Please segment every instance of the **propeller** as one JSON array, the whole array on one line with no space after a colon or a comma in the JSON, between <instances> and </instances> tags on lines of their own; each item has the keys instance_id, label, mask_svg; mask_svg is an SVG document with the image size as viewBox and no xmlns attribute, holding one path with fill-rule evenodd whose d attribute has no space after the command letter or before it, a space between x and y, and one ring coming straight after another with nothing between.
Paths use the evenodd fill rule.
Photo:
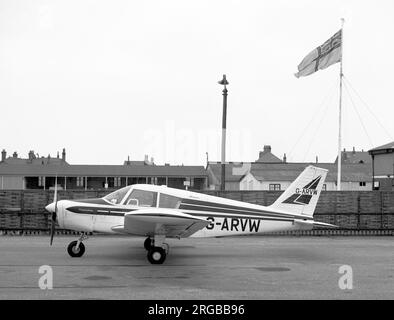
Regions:
<instances>
[{"instance_id":1,"label":"propeller","mask_svg":"<svg viewBox=\"0 0 394 320\"><path fill-rule=\"evenodd\" d=\"M55 182L55 186L54 201L55 205L54 209L51 214L51 223L50 240L50 245L52 246L55 231L55 227L57 216L57 176L56 174Z\"/></svg>"}]
</instances>

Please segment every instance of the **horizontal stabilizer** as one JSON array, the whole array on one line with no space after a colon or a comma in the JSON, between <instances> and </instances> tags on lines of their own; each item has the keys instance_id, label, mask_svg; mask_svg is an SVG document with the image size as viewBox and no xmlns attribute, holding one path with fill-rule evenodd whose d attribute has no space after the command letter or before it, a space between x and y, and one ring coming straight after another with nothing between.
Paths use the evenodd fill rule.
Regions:
<instances>
[{"instance_id":1,"label":"horizontal stabilizer","mask_svg":"<svg viewBox=\"0 0 394 320\"><path fill-rule=\"evenodd\" d=\"M295 219L295 223L305 226L309 226L326 227L335 228L339 228L338 226L326 223L316 221L296 220Z\"/></svg>"}]
</instances>

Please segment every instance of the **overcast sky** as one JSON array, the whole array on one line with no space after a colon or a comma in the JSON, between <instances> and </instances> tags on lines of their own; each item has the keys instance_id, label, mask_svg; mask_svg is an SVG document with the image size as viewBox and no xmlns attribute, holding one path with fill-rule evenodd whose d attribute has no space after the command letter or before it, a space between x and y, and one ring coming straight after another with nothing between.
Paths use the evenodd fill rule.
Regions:
<instances>
[{"instance_id":1,"label":"overcast sky","mask_svg":"<svg viewBox=\"0 0 394 320\"><path fill-rule=\"evenodd\" d=\"M305 78L296 79L297 66L308 53L328 39L341 28L340 18L345 17L343 68L348 81L362 99L348 85L343 91L343 148L369 149L392 141L394 134L394 98L393 94L394 54L394 0L319 1L313 0L263 1L159 0L139 1L39 1L0 0L0 149L6 149L9 154L16 151L25 158L30 149L46 157L66 148L68 161L73 164L122 164L129 154L132 160L142 160L147 153L159 164L205 165L207 151L211 160L220 161L222 103L221 86L217 83L225 73L228 79L227 161L255 161L264 145L271 145L273 153L280 157L286 152L288 161L312 161L333 162L337 156L338 137L339 63Z\"/></svg>"}]
</instances>

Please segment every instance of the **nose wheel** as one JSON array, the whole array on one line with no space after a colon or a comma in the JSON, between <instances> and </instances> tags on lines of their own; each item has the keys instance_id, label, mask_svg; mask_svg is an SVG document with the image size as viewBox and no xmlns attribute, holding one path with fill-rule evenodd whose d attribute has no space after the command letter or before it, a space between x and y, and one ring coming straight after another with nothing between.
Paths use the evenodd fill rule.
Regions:
<instances>
[{"instance_id":1,"label":"nose wheel","mask_svg":"<svg viewBox=\"0 0 394 320\"><path fill-rule=\"evenodd\" d=\"M75 241L73 241L68 245L67 250L68 254L72 257L82 257L85 252L85 247L82 241L87 239L89 237L84 234L86 233L81 233L81 235L79 239Z\"/></svg>"},{"instance_id":2,"label":"nose wheel","mask_svg":"<svg viewBox=\"0 0 394 320\"><path fill-rule=\"evenodd\" d=\"M81 257L85 252L85 247L83 243L79 243L79 247L78 245L78 241L72 241L68 246L67 250L68 254L72 257Z\"/></svg>"}]
</instances>

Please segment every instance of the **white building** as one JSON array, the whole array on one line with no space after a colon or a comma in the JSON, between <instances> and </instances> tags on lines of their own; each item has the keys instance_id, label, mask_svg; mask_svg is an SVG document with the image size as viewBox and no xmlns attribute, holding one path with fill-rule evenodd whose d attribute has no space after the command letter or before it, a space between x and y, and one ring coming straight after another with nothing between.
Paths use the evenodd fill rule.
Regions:
<instances>
[{"instance_id":1,"label":"white building","mask_svg":"<svg viewBox=\"0 0 394 320\"><path fill-rule=\"evenodd\" d=\"M337 190L337 165L329 163L275 163L267 164L255 163L251 165L250 171L240 180L240 190L265 190L276 191L285 190L308 165L313 165L324 168L329 170L323 189L327 191L333 191ZM348 191L365 191L372 190L372 181L371 166L364 164L342 164L341 185L341 190Z\"/></svg>"}]
</instances>

